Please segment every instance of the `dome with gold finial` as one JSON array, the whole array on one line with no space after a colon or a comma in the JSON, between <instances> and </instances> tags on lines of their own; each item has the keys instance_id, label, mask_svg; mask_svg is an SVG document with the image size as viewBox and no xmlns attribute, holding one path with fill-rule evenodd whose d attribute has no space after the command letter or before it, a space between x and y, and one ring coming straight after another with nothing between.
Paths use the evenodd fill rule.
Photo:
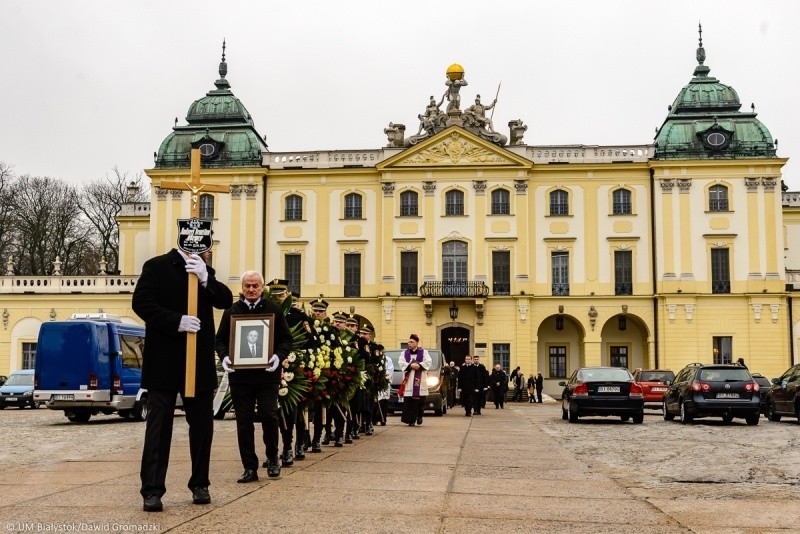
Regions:
<instances>
[{"instance_id":1,"label":"dome with gold finial","mask_svg":"<svg viewBox=\"0 0 800 534\"><path fill-rule=\"evenodd\" d=\"M460 64L454 63L447 68L446 74L448 78L452 81L463 79L464 75L464 69Z\"/></svg>"}]
</instances>

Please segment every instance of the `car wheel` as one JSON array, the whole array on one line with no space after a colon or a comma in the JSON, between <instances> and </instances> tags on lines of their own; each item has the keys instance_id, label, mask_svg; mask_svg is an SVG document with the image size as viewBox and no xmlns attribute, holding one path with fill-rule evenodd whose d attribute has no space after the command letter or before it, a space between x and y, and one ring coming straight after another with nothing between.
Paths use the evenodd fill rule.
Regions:
<instances>
[{"instance_id":1,"label":"car wheel","mask_svg":"<svg viewBox=\"0 0 800 534\"><path fill-rule=\"evenodd\" d=\"M623 415L619 417L622 422L627 422L630 420L630 416L626 415Z\"/></svg>"},{"instance_id":2,"label":"car wheel","mask_svg":"<svg viewBox=\"0 0 800 534\"><path fill-rule=\"evenodd\" d=\"M730 424L733 420L733 416L731 415L723 415L722 418L723 423L728 424Z\"/></svg>"},{"instance_id":3,"label":"car wheel","mask_svg":"<svg viewBox=\"0 0 800 534\"><path fill-rule=\"evenodd\" d=\"M91 414L88 410L76 409L74 410L65 411L65 414L69 421L74 422L88 422L91 416Z\"/></svg>"},{"instance_id":4,"label":"car wheel","mask_svg":"<svg viewBox=\"0 0 800 534\"><path fill-rule=\"evenodd\" d=\"M693 417L687 408L685 402L681 401L680 404L680 417L681 423L685 424L689 424L693 421Z\"/></svg>"},{"instance_id":5,"label":"car wheel","mask_svg":"<svg viewBox=\"0 0 800 534\"><path fill-rule=\"evenodd\" d=\"M571 405L568 404L568 419L570 423L577 423L579 418L579 416L577 410L573 410L571 409Z\"/></svg>"},{"instance_id":6,"label":"car wheel","mask_svg":"<svg viewBox=\"0 0 800 534\"><path fill-rule=\"evenodd\" d=\"M635 414L632 418L634 424L642 424L644 420L644 412L640 412L642 413Z\"/></svg>"},{"instance_id":7,"label":"car wheel","mask_svg":"<svg viewBox=\"0 0 800 534\"><path fill-rule=\"evenodd\" d=\"M774 405L772 402L768 402L766 408L766 415L769 420L773 422L779 422L781 419L781 415L776 413Z\"/></svg>"},{"instance_id":8,"label":"car wheel","mask_svg":"<svg viewBox=\"0 0 800 534\"><path fill-rule=\"evenodd\" d=\"M563 407L563 402L562 404L562 408L561 413L562 411L562 417L561 415L562 420L567 420L568 418L568 414L567 410Z\"/></svg>"},{"instance_id":9,"label":"car wheel","mask_svg":"<svg viewBox=\"0 0 800 534\"><path fill-rule=\"evenodd\" d=\"M139 421L146 421L149 410L149 404L147 396L142 396L138 402L134 406L132 412L132 419Z\"/></svg>"},{"instance_id":10,"label":"car wheel","mask_svg":"<svg viewBox=\"0 0 800 534\"><path fill-rule=\"evenodd\" d=\"M674 414L670 413L668 410L666 401L665 399L662 403L662 415L664 420L667 421L671 421L675 418Z\"/></svg>"},{"instance_id":11,"label":"car wheel","mask_svg":"<svg viewBox=\"0 0 800 534\"><path fill-rule=\"evenodd\" d=\"M753 426L758 425L760 418L760 413L756 412L756 413L748 415L745 419L747 424L748 425Z\"/></svg>"}]
</instances>

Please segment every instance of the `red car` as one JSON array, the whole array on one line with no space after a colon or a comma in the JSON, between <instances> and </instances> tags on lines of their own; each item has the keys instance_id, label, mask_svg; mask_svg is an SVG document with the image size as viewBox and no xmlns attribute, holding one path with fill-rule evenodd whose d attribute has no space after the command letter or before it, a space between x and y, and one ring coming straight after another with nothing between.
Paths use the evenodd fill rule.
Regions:
<instances>
[{"instance_id":1,"label":"red car","mask_svg":"<svg viewBox=\"0 0 800 534\"><path fill-rule=\"evenodd\" d=\"M671 370L650 369L646 370L638 369L633 373L633 381L642 387L644 399L644 404L645 408L661 409L664 395L667 390L668 384L674 381L675 375Z\"/></svg>"}]
</instances>

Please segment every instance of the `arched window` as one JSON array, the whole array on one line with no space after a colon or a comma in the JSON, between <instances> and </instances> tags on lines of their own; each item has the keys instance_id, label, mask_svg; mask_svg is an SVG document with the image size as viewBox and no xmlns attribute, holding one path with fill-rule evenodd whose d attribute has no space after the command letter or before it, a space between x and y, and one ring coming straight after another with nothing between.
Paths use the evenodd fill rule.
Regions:
<instances>
[{"instance_id":1,"label":"arched window","mask_svg":"<svg viewBox=\"0 0 800 534\"><path fill-rule=\"evenodd\" d=\"M723 185L715 185L709 188L709 211L728 211L728 188Z\"/></svg>"},{"instance_id":2,"label":"arched window","mask_svg":"<svg viewBox=\"0 0 800 534\"><path fill-rule=\"evenodd\" d=\"M612 195L612 211L614 215L625 214L632 214L631 194L629 190L621 188L614 191Z\"/></svg>"},{"instance_id":3,"label":"arched window","mask_svg":"<svg viewBox=\"0 0 800 534\"><path fill-rule=\"evenodd\" d=\"M199 198L199 219L214 219L214 199L213 195L207 194L202 194Z\"/></svg>"},{"instance_id":4,"label":"arched window","mask_svg":"<svg viewBox=\"0 0 800 534\"><path fill-rule=\"evenodd\" d=\"M569 203L568 205L569 197L567 191L559 189L551 192L550 195L550 216L561 215L569 215Z\"/></svg>"},{"instance_id":5,"label":"arched window","mask_svg":"<svg viewBox=\"0 0 800 534\"><path fill-rule=\"evenodd\" d=\"M508 190L504 189L497 189L492 192L491 197L491 214L510 214L510 195Z\"/></svg>"},{"instance_id":6,"label":"arched window","mask_svg":"<svg viewBox=\"0 0 800 534\"><path fill-rule=\"evenodd\" d=\"M460 241L448 241L443 243L442 256L442 266L443 280L446 282L463 281L467 281L467 269L468 261L467 243Z\"/></svg>"},{"instance_id":7,"label":"arched window","mask_svg":"<svg viewBox=\"0 0 800 534\"><path fill-rule=\"evenodd\" d=\"M445 215L464 215L464 193L458 190L451 190L446 192L445 199L446 204Z\"/></svg>"},{"instance_id":8,"label":"arched window","mask_svg":"<svg viewBox=\"0 0 800 534\"><path fill-rule=\"evenodd\" d=\"M362 195L355 193L350 193L345 196L345 206L344 219L362 219Z\"/></svg>"},{"instance_id":9,"label":"arched window","mask_svg":"<svg viewBox=\"0 0 800 534\"><path fill-rule=\"evenodd\" d=\"M293 194L286 197L285 204L285 220L302 220L303 216L302 211L302 198L298 195Z\"/></svg>"},{"instance_id":10,"label":"arched window","mask_svg":"<svg viewBox=\"0 0 800 534\"><path fill-rule=\"evenodd\" d=\"M413 191L405 191L400 194L400 216L418 216L418 194Z\"/></svg>"}]
</instances>

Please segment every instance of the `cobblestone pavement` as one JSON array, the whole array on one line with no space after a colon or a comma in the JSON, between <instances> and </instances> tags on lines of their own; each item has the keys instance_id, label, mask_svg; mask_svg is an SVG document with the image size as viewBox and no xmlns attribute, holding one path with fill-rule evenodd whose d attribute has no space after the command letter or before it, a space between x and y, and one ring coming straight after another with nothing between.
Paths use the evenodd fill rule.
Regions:
<instances>
[{"instance_id":1,"label":"cobblestone pavement","mask_svg":"<svg viewBox=\"0 0 800 534\"><path fill-rule=\"evenodd\" d=\"M560 404L552 402L541 405L509 403L503 411L488 405L481 417L465 418L458 408L441 418L427 417L422 428L408 429L395 416L374 435L342 449L326 447L324 452L283 471L282 478L242 486L234 483L241 470L236 449L235 420L215 421L215 446L212 458L212 508L188 505L184 478L187 472L187 427L178 413L164 514L142 514L138 492L138 461L145 424L100 415L83 424L70 423L59 411L8 408L0 412L0 428L3 434L0 450L0 518L7 520L6 531L26 530L37 517L52 522L118 520L130 525L156 521L160 531L213 531L224 526L242 531L264 531L267 526L292 531L313 531L321 516L315 511L278 514L262 502L287 503L313 495L330 512L325 518L331 531L394 532L403 527L415 532L487 531L503 532L556 531L583 532L784 532L800 530L800 425L793 419L774 424L762 418L758 426L748 426L740 419L725 425L718 419L698 420L692 425L664 421L659 413L649 411L642 426L609 418L587 418L574 425L560 419ZM425 505L415 514L396 505L407 490L423 491ZM411 446L423 451L410 471L397 463ZM352 522L356 512L369 518L355 527ZM113 488L113 499L101 496ZM342 502L354 509L341 510Z\"/></svg>"}]
</instances>

